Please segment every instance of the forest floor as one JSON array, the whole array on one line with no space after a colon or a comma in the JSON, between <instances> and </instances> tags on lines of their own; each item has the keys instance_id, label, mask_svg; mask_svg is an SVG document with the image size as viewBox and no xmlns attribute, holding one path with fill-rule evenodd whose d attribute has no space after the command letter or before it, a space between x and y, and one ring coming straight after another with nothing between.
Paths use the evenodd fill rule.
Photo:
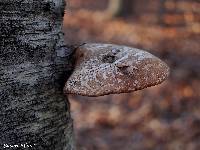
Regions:
<instances>
[{"instance_id":1,"label":"forest floor","mask_svg":"<svg viewBox=\"0 0 200 150\"><path fill-rule=\"evenodd\" d=\"M130 19L116 18L114 19L106 18L103 12L96 12L84 9L76 9L78 10L66 12L64 20L64 30L67 43L73 44L90 43L94 42L122 44L147 50L165 61L171 67L171 73L169 79L162 84L158 86L127 94L112 95L95 98L76 96L70 97L72 116L74 120L74 124L78 150L169 150L200 150L200 24L181 26L166 27L156 24L146 24L139 21L133 21Z\"/></svg>"}]
</instances>

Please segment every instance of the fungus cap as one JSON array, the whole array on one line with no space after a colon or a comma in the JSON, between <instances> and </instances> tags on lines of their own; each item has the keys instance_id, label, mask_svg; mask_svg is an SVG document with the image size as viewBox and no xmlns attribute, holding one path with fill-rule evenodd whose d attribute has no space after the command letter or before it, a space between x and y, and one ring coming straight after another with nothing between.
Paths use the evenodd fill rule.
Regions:
<instances>
[{"instance_id":1,"label":"fungus cap","mask_svg":"<svg viewBox=\"0 0 200 150\"><path fill-rule=\"evenodd\" d=\"M129 47L110 44L85 44L77 49L75 53L76 61L75 67L73 72L66 83L63 91L67 94L73 94L87 96L101 96L111 94L127 93L130 92L143 89L152 86L159 84L167 78L169 74L169 67L162 61L160 59L145 51L134 48Z\"/></svg>"}]
</instances>

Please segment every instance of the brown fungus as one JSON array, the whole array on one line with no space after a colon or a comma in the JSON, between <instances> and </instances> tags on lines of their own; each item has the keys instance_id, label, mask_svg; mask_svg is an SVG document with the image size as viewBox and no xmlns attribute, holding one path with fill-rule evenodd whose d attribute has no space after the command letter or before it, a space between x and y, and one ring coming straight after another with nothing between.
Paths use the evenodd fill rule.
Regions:
<instances>
[{"instance_id":1,"label":"brown fungus","mask_svg":"<svg viewBox=\"0 0 200 150\"><path fill-rule=\"evenodd\" d=\"M162 61L158 58L149 53L142 50L137 49L124 46L115 45L111 44L85 44L77 49L75 54L76 58L76 62L74 71L68 80L63 91L67 94L74 94L86 96L100 96L104 95L113 94L126 93L142 89L159 84L167 78L169 74L169 67Z\"/></svg>"}]
</instances>

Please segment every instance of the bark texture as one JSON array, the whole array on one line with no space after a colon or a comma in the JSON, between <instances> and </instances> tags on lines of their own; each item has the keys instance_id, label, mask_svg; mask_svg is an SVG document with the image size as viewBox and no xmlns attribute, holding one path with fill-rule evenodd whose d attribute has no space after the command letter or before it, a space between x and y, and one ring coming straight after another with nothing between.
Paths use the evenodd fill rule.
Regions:
<instances>
[{"instance_id":1,"label":"bark texture","mask_svg":"<svg viewBox=\"0 0 200 150\"><path fill-rule=\"evenodd\" d=\"M68 75L70 74L72 68L70 55L72 51L71 49L66 47L63 40L62 25L64 10L64 0L0 0L0 108L0 149L25 149L23 148L38 150L74 150L73 137L73 129L72 120L70 116L70 106L66 96L63 95L63 87Z\"/></svg>"}]
</instances>

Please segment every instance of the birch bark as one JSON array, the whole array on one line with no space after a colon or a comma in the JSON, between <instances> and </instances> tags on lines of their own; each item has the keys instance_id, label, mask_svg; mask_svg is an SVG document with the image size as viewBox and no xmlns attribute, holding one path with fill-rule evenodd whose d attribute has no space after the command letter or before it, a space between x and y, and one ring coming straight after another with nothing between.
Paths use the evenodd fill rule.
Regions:
<instances>
[{"instance_id":1,"label":"birch bark","mask_svg":"<svg viewBox=\"0 0 200 150\"><path fill-rule=\"evenodd\" d=\"M73 137L73 127L72 120L70 116L70 105L67 99L63 94L63 86L72 69L72 65L70 55L73 51L65 46L62 30L62 25L64 10L64 0L0 0L0 109L0 149L21 149L25 148L37 150L74 150Z\"/></svg>"}]
</instances>

